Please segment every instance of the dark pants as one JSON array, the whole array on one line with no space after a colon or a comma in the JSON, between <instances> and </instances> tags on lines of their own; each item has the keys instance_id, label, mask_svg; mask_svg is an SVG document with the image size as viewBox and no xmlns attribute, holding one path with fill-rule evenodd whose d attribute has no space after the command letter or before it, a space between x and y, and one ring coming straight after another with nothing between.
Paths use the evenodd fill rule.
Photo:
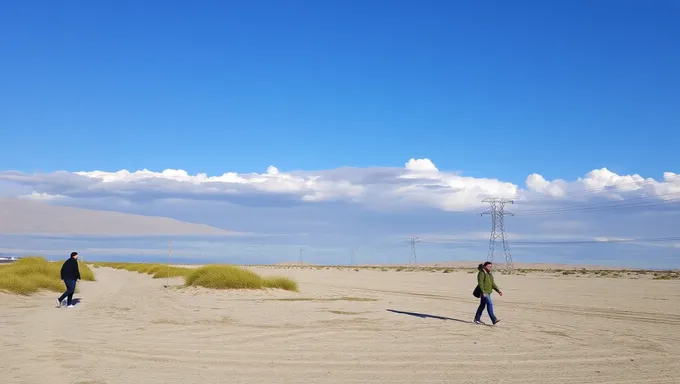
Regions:
<instances>
[{"instance_id":1,"label":"dark pants","mask_svg":"<svg viewBox=\"0 0 680 384\"><path fill-rule=\"evenodd\" d=\"M494 313L493 308L493 303L491 298L491 294L487 294L483 297L480 297L480 303L475 316L475 321L481 321L481 317L486 306L489 316L494 324L497 320L497 319Z\"/></svg>"},{"instance_id":2,"label":"dark pants","mask_svg":"<svg viewBox=\"0 0 680 384\"><path fill-rule=\"evenodd\" d=\"M64 282L66 286L66 290L59 299L59 302L62 302L66 297L67 299L67 305L72 305L73 294L74 294L76 286L76 280L64 280Z\"/></svg>"}]
</instances>

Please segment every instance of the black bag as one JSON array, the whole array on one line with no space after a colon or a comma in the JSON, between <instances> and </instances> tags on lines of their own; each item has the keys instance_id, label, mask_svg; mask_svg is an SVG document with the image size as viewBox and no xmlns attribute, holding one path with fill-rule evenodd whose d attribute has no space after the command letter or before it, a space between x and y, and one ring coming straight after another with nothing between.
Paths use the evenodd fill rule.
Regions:
<instances>
[{"instance_id":1,"label":"black bag","mask_svg":"<svg viewBox=\"0 0 680 384\"><path fill-rule=\"evenodd\" d=\"M473 292L473 296L477 298L480 298L481 294L481 290L479 286L480 285L477 285Z\"/></svg>"}]
</instances>

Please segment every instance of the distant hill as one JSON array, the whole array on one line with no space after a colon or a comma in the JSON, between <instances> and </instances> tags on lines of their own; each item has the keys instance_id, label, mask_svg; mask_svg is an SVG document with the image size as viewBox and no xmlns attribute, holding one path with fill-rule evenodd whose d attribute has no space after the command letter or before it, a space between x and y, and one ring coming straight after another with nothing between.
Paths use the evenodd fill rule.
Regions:
<instances>
[{"instance_id":1,"label":"distant hill","mask_svg":"<svg viewBox=\"0 0 680 384\"><path fill-rule=\"evenodd\" d=\"M0 197L0 234L25 234L80 235L228 235L237 233L206 225L185 222L165 217L148 216L61 206L55 206L30 200Z\"/></svg>"}]
</instances>

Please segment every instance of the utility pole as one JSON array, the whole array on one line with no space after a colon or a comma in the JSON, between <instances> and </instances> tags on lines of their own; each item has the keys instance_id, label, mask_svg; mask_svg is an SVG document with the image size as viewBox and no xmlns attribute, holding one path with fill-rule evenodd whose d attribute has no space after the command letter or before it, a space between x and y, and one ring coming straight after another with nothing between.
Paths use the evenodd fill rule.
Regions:
<instances>
[{"instance_id":1,"label":"utility pole","mask_svg":"<svg viewBox=\"0 0 680 384\"><path fill-rule=\"evenodd\" d=\"M300 248L299 253L299 262L301 266L304 262L303 260L304 250L303 248L302 248Z\"/></svg>"},{"instance_id":2,"label":"utility pole","mask_svg":"<svg viewBox=\"0 0 680 384\"><path fill-rule=\"evenodd\" d=\"M411 236L408 241L410 245L410 251L409 264L417 264L416 245L416 244L420 242L420 241L419 237L415 236Z\"/></svg>"},{"instance_id":3,"label":"utility pole","mask_svg":"<svg viewBox=\"0 0 680 384\"><path fill-rule=\"evenodd\" d=\"M169 288L170 267L170 266L172 250L172 240L170 240L169 243L168 256L167 271L166 284L166 288Z\"/></svg>"},{"instance_id":4,"label":"utility pole","mask_svg":"<svg viewBox=\"0 0 680 384\"><path fill-rule=\"evenodd\" d=\"M357 248L355 247L351 249L350 260L350 265L354 265L355 261L355 257L357 250Z\"/></svg>"},{"instance_id":5,"label":"utility pole","mask_svg":"<svg viewBox=\"0 0 680 384\"><path fill-rule=\"evenodd\" d=\"M492 225L489 243L489 248L487 257L487 261L494 262L496 241L499 239L502 244L504 257L504 264L501 268L507 272L511 272L514 268L513 261L508 242L504 226L504 216L507 215L513 216L514 214L505 210L504 207L506 203L514 204L514 201L509 199L493 198L488 198L481 201L484 203L490 203L490 211L481 213L481 215L490 214L492 219Z\"/></svg>"}]
</instances>

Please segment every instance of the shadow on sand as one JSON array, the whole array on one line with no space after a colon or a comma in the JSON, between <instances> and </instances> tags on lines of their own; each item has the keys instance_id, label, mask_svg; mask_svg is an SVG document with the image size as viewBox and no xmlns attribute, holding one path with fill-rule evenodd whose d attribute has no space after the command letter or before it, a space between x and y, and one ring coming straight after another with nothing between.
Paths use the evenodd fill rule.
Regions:
<instances>
[{"instance_id":1,"label":"shadow on sand","mask_svg":"<svg viewBox=\"0 0 680 384\"><path fill-rule=\"evenodd\" d=\"M418 317L421 318L428 318L442 320L447 320L459 322L464 323L471 323L473 322L454 318L440 316L413 312L399 311L400 310L387 309L388 312L396 313L397 314L401 314Z\"/></svg>"}]
</instances>

